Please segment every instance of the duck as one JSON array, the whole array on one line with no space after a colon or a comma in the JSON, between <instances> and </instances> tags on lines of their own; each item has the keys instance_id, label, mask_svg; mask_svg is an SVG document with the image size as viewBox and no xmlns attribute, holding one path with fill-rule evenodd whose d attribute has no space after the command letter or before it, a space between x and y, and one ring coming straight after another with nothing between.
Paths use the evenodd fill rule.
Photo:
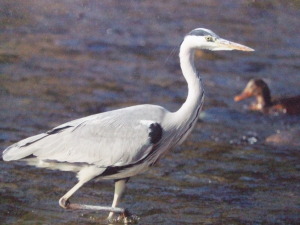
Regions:
<instances>
[{"instance_id":1,"label":"duck","mask_svg":"<svg viewBox=\"0 0 300 225\"><path fill-rule=\"evenodd\" d=\"M252 103L248 108L253 111L259 111L264 113L281 114L300 115L300 95L296 96L281 98L276 99L272 99L270 90L266 82L262 79L251 79L246 86L244 90L240 94L235 96L234 99L235 102L238 102L247 98L254 97L256 98L256 102Z\"/></svg>"}]
</instances>

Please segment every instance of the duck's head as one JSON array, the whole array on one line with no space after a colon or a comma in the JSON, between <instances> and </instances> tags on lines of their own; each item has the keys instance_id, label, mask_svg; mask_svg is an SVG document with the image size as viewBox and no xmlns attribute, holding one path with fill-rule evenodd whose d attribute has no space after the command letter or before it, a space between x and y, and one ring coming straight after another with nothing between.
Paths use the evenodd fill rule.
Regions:
<instances>
[{"instance_id":1,"label":"duck's head","mask_svg":"<svg viewBox=\"0 0 300 225\"><path fill-rule=\"evenodd\" d=\"M268 85L261 79L251 79L248 83L245 88L242 92L241 94L235 96L234 99L237 102L253 96L258 97L265 99L268 101L270 100L270 91Z\"/></svg>"}]
</instances>

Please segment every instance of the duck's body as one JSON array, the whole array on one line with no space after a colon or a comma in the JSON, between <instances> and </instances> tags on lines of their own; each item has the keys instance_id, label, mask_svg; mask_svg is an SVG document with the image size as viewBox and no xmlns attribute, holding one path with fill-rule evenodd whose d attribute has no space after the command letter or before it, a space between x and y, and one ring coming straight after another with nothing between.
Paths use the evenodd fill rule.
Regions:
<instances>
[{"instance_id":1,"label":"duck's body","mask_svg":"<svg viewBox=\"0 0 300 225\"><path fill-rule=\"evenodd\" d=\"M239 101L243 100L247 98L254 97L256 98L256 102L252 103L249 107L250 110L256 111L260 111L264 113L283 113L297 115L295 114L300 114L300 95L298 96L288 97L284 98L272 99L271 96L270 90L267 84L261 79L251 79L241 94L235 96L234 100Z\"/></svg>"},{"instance_id":2,"label":"duck's body","mask_svg":"<svg viewBox=\"0 0 300 225\"><path fill-rule=\"evenodd\" d=\"M273 102L272 100L272 104L271 108L273 111L285 113L293 115L300 114L300 95L296 96L283 98L277 99L276 98Z\"/></svg>"}]
</instances>

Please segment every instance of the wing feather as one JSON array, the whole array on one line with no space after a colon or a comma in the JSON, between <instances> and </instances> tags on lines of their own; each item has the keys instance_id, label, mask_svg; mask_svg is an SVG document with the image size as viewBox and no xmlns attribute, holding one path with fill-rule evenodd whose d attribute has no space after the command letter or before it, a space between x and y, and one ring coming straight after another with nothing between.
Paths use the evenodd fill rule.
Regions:
<instances>
[{"instance_id":1,"label":"wing feather","mask_svg":"<svg viewBox=\"0 0 300 225\"><path fill-rule=\"evenodd\" d=\"M69 122L61 125L51 130L46 133L29 138L27 143L25 140L19 142L5 150L3 154L4 160L12 160L24 157L31 154L43 160L55 160L61 162L73 162L93 164L101 167L114 166L122 166L137 162L150 153L152 144L150 135L149 124L155 123L160 123L166 110L158 106L146 105L141 105L94 115ZM19 157L15 157L16 152L24 152L19 154ZM144 122L149 120L149 123Z\"/></svg>"}]
</instances>

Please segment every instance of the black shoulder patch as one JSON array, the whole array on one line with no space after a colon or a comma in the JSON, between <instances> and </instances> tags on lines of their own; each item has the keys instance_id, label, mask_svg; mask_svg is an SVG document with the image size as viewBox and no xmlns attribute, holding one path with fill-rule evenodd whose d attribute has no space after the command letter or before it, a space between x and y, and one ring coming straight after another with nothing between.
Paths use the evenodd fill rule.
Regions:
<instances>
[{"instance_id":1,"label":"black shoulder patch","mask_svg":"<svg viewBox=\"0 0 300 225\"><path fill-rule=\"evenodd\" d=\"M149 126L150 132L149 131L150 142L153 144L155 144L159 142L162 137L163 131L163 130L160 124L158 123L153 123Z\"/></svg>"}]
</instances>

